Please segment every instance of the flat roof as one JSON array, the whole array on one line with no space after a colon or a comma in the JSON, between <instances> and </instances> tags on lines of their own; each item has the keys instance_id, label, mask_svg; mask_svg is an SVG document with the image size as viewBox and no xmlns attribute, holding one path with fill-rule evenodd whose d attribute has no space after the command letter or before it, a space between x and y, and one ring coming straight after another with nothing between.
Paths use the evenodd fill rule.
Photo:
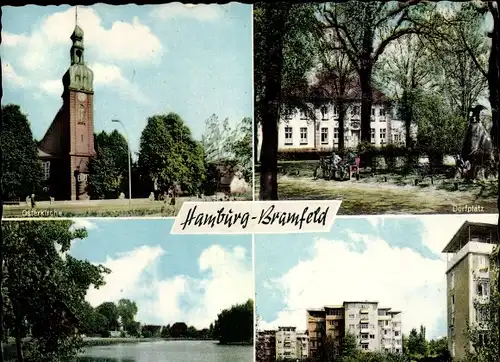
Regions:
<instances>
[{"instance_id":1,"label":"flat roof","mask_svg":"<svg viewBox=\"0 0 500 362\"><path fill-rule=\"evenodd\" d=\"M483 228L487 231L497 227L496 224L476 222L465 221L445 247L441 253L453 253L459 251L463 245L460 245L461 238L466 234L467 228L471 226L479 230Z\"/></svg>"}]
</instances>

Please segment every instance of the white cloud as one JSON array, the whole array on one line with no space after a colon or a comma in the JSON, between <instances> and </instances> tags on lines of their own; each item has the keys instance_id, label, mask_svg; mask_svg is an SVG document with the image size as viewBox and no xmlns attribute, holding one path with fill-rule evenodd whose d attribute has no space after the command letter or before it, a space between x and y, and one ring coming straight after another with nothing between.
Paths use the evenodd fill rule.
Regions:
<instances>
[{"instance_id":1,"label":"white cloud","mask_svg":"<svg viewBox=\"0 0 500 362\"><path fill-rule=\"evenodd\" d=\"M154 35L149 27L140 23L136 16L131 23L115 21L109 29L103 27L101 19L93 9L81 6L78 10L78 24L84 31L84 42L87 49L91 49L92 53L103 59L112 60L148 62L160 56L162 52L162 46L160 40ZM8 46L24 46L24 53L21 59L26 69L31 70L40 69L46 66L46 56L58 48L65 47L69 50L70 42L69 38L75 26L75 9L71 8L65 11L57 12L45 18L37 30L29 35L3 32L2 37L7 40L3 45Z\"/></svg>"},{"instance_id":2,"label":"white cloud","mask_svg":"<svg viewBox=\"0 0 500 362\"><path fill-rule=\"evenodd\" d=\"M279 312L276 321L261 321L259 328L274 328L281 325L294 325L301 329L305 329L305 309L338 304L351 300L361 300L378 301L381 306L403 311L403 329L406 334L411 328L418 327L422 324L426 326L430 338L435 337L439 332L438 320L445 315L445 261L428 259L408 248L392 248L386 241L365 235L351 233L349 239L344 241L320 239L315 241L313 257L300 262L277 280L271 281L275 288L280 288L284 293L285 309ZM366 249L362 252L352 249L355 244L363 244Z\"/></svg>"},{"instance_id":3,"label":"white cloud","mask_svg":"<svg viewBox=\"0 0 500 362\"><path fill-rule=\"evenodd\" d=\"M9 83L15 86L22 87L26 86L27 82L25 78L18 75L11 63L5 62L3 63L2 64L2 74L5 80Z\"/></svg>"},{"instance_id":4,"label":"white cloud","mask_svg":"<svg viewBox=\"0 0 500 362\"><path fill-rule=\"evenodd\" d=\"M91 288L86 299L95 306L105 301L116 301L122 298L129 298L138 302L139 312L138 319L146 323L170 324L179 321L183 321L198 328L204 328L214 321L221 310L238 303L242 303L253 296L253 274L251 268L244 263L246 250L238 246L230 251L218 245L213 245L202 252L198 260L200 271L207 276L198 279L182 275L165 278L159 276L160 257L165 255L165 251L159 247L144 246L113 259L108 258L104 265L113 271L105 277L106 285L97 290Z\"/></svg>"},{"instance_id":5,"label":"white cloud","mask_svg":"<svg viewBox=\"0 0 500 362\"><path fill-rule=\"evenodd\" d=\"M76 219L72 219L73 223L72 228L75 229L79 229L84 228L87 230L97 229L98 228L96 224L87 219L79 218L74 218Z\"/></svg>"},{"instance_id":6,"label":"white cloud","mask_svg":"<svg viewBox=\"0 0 500 362\"><path fill-rule=\"evenodd\" d=\"M19 64L26 74L24 78L16 77L11 67L11 73L7 73L12 86L24 86L29 85L34 89L35 93L41 90L47 93L60 95L62 93L61 74L57 64L65 64L69 62L70 37L75 25L75 9L71 8L65 11L60 11L52 14L43 19L39 27L29 34L14 34L2 31L2 44L8 50L14 50L18 58L10 59L10 64ZM116 21L108 28L104 27L101 19L94 9L86 7L78 7L78 24L84 31L84 42L86 50L86 60L92 59L98 64L105 66L102 62L132 62L149 64L160 59L164 51L158 37L136 17L130 22ZM129 87L125 93L123 86L129 82L122 74L118 65L106 65L108 73L101 77L97 75L96 84L107 81L106 85L120 87L121 95L130 95L135 99L140 101L144 99L134 87ZM119 82L114 83L110 81L110 76L118 77ZM30 79L29 84L20 79ZM46 62L49 55L51 62ZM97 73L102 73L100 68Z\"/></svg>"},{"instance_id":7,"label":"white cloud","mask_svg":"<svg viewBox=\"0 0 500 362\"><path fill-rule=\"evenodd\" d=\"M140 282L141 275L149 269L159 257L164 254L164 250L159 247L154 247L144 246L127 253L122 254L118 258L114 259L108 257L104 265L111 270L111 273L105 276L105 280L106 284L99 289L91 288L87 294L87 299L94 307L106 301L116 301L122 298L130 297L135 295L137 289L141 289Z\"/></svg>"},{"instance_id":8,"label":"white cloud","mask_svg":"<svg viewBox=\"0 0 500 362\"><path fill-rule=\"evenodd\" d=\"M40 88L47 93L55 95L61 95L63 92L63 88L62 81L60 80L55 79L53 80L46 80L40 83Z\"/></svg>"},{"instance_id":9,"label":"white cloud","mask_svg":"<svg viewBox=\"0 0 500 362\"><path fill-rule=\"evenodd\" d=\"M202 21L213 21L218 19L220 15L220 5L210 4L211 5L203 4L184 4L177 2L161 5L152 11L151 16L164 20L183 17L186 18L193 18Z\"/></svg>"}]
</instances>

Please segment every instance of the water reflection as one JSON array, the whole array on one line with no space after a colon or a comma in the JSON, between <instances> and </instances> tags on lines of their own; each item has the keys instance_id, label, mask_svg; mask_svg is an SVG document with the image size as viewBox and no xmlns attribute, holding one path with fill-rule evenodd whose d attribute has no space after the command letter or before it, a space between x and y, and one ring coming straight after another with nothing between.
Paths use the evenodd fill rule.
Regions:
<instances>
[{"instance_id":1,"label":"water reflection","mask_svg":"<svg viewBox=\"0 0 500 362\"><path fill-rule=\"evenodd\" d=\"M148 342L99 346L86 348L82 356L77 359L76 362L232 362L236 361L247 362L253 362L253 346L222 346L212 341L159 341L157 342Z\"/></svg>"}]
</instances>

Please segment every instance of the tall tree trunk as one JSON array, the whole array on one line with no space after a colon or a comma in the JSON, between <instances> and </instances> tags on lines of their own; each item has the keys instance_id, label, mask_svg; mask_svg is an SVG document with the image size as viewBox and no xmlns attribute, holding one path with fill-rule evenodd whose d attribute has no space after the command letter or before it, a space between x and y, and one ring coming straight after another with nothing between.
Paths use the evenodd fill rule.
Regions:
<instances>
[{"instance_id":1,"label":"tall tree trunk","mask_svg":"<svg viewBox=\"0 0 500 362\"><path fill-rule=\"evenodd\" d=\"M371 84L372 72L372 68L368 65L361 68L359 74L361 90L361 141L369 143L371 142L371 111L373 100L373 92Z\"/></svg>"},{"instance_id":2,"label":"tall tree trunk","mask_svg":"<svg viewBox=\"0 0 500 362\"><path fill-rule=\"evenodd\" d=\"M265 34L265 45L267 61L268 66L265 72L264 79L265 79L263 101L260 105L262 118L262 140L260 160L261 169L260 172L260 200L278 200L278 194L277 176L278 136L278 125L280 116L283 61L283 47L285 28L286 23L291 4L277 3L277 4L265 4L265 15L267 27Z\"/></svg>"},{"instance_id":3,"label":"tall tree trunk","mask_svg":"<svg viewBox=\"0 0 500 362\"><path fill-rule=\"evenodd\" d=\"M345 121L347 106L344 100L339 98L338 103L338 135L339 139L338 148L339 152L340 152L344 151L345 147Z\"/></svg>"},{"instance_id":4,"label":"tall tree trunk","mask_svg":"<svg viewBox=\"0 0 500 362\"><path fill-rule=\"evenodd\" d=\"M259 123L258 121L254 119L253 124L253 134L254 152L253 156L254 160L254 166L258 163L259 159L258 155L259 151L258 146L258 137Z\"/></svg>"}]
</instances>

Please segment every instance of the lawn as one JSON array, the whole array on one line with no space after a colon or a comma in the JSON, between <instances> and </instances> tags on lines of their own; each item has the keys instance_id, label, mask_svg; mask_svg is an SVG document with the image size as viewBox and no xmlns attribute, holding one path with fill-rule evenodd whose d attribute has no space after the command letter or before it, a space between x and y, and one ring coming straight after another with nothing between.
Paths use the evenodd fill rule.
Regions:
<instances>
[{"instance_id":1,"label":"lawn","mask_svg":"<svg viewBox=\"0 0 500 362\"><path fill-rule=\"evenodd\" d=\"M451 213L455 212L454 207L467 205L483 207L475 212L497 213L496 190L496 180L470 183L447 178L443 175L435 175L432 180L428 177L421 180L415 175L403 176L399 174L386 172L382 170L372 173L362 173L359 180L336 181L332 180L313 179L313 172L316 166L316 161L291 161L279 163L278 194L280 200L343 200L338 214L350 215L365 214L418 214ZM258 176L256 174L256 196L259 191ZM415 185L416 178L421 182Z\"/></svg>"},{"instance_id":2,"label":"lawn","mask_svg":"<svg viewBox=\"0 0 500 362\"><path fill-rule=\"evenodd\" d=\"M42 217L121 217L140 216L163 217L171 217L177 215L184 202L189 201L206 202L217 201L210 198L201 199L197 197L177 197L174 205L170 205L170 200L164 201L151 201L148 199L132 199L131 203L126 199L104 200L66 201L56 201L52 203L48 201L37 202L35 208L31 208L26 202L22 202L18 205L4 205L3 218L16 218L29 217L33 218ZM249 193L235 197L231 197L231 200L251 200L252 195Z\"/></svg>"}]
</instances>

